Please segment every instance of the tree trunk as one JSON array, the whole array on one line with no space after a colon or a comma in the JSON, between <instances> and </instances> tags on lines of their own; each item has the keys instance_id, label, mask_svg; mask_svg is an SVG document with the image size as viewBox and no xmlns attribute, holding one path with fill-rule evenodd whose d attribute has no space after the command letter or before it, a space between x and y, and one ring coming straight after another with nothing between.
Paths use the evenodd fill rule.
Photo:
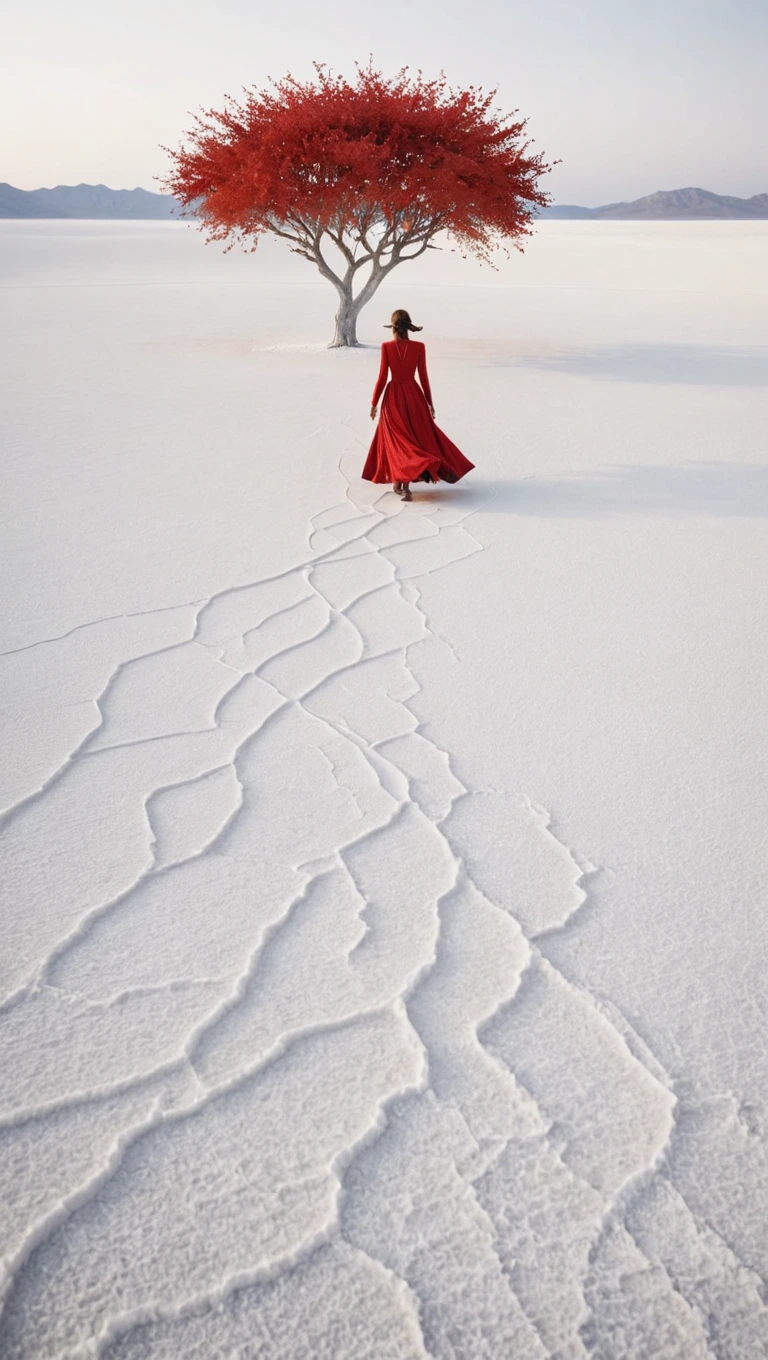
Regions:
<instances>
[{"instance_id":1,"label":"tree trunk","mask_svg":"<svg viewBox=\"0 0 768 1360\"><path fill-rule=\"evenodd\" d=\"M358 347L356 328L358 315L371 299L384 279L401 262L417 258L428 248L434 231L409 244L418 244L418 248L411 255L403 255L403 248L410 242L405 239L391 241L385 249L381 245L372 252L367 240L363 237L366 255L357 262L353 253L338 234L330 237L348 259L347 272L341 277L332 269L323 255L321 244L324 229L313 223L313 235L309 237L309 227L303 226L306 236L295 235L273 228L277 234L295 242L294 250L305 259L313 260L322 276L334 286L340 299L335 319L335 333L329 347ZM367 279L356 296L353 289L357 271L368 263L372 265ZM383 263L387 253L389 258Z\"/></svg>"},{"instance_id":2,"label":"tree trunk","mask_svg":"<svg viewBox=\"0 0 768 1360\"><path fill-rule=\"evenodd\" d=\"M343 279L333 275L326 267L320 271L335 285L340 300L335 319L335 335L329 347L358 347L356 329L357 319L362 309L371 299L384 279L400 261L399 251L395 251L391 260L384 266L378 260L374 260L368 278L356 296L352 293L355 271L352 267Z\"/></svg>"},{"instance_id":3,"label":"tree trunk","mask_svg":"<svg viewBox=\"0 0 768 1360\"><path fill-rule=\"evenodd\" d=\"M357 300L353 298L351 286L343 290L339 288L339 305L335 319L335 333L330 347L356 347L358 343L356 331L357 318L360 310L360 306Z\"/></svg>"}]
</instances>

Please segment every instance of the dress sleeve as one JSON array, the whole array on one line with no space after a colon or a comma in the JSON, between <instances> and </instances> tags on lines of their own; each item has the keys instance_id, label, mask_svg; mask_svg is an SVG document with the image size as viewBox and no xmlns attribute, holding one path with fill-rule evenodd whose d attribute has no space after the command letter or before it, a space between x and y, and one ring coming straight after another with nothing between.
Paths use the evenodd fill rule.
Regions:
<instances>
[{"instance_id":1,"label":"dress sleeve","mask_svg":"<svg viewBox=\"0 0 768 1360\"><path fill-rule=\"evenodd\" d=\"M426 363L426 350L423 344L419 348L417 363L419 380L428 404L432 407L433 403Z\"/></svg>"},{"instance_id":2,"label":"dress sleeve","mask_svg":"<svg viewBox=\"0 0 768 1360\"><path fill-rule=\"evenodd\" d=\"M381 350L381 360L379 373L371 400L371 407L377 406L387 381L388 365L388 355L386 345L382 343Z\"/></svg>"}]
</instances>

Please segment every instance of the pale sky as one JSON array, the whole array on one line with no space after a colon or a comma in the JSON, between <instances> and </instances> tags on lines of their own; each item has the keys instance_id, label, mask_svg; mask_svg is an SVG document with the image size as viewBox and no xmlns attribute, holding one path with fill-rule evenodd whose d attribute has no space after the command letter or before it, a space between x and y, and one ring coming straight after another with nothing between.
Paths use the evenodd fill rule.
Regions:
<instances>
[{"instance_id":1,"label":"pale sky","mask_svg":"<svg viewBox=\"0 0 768 1360\"><path fill-rule=\"evenodd\" d=\"M498 87L498 104L526 115L537 148L562 161L547 182L557 201L592 205L690 185L746 197L768 189L768 0L471 0L386 0L380 4L354 5L336 0L16 0L0 0L2 47L0 62L0 178L25 189L79 182L157 189L153 179L166 165L158 143L176 146L195 109L220 106L223 95L287 72L306 77L316 59L348 74L370 54L386 72L406 64L432 75L443 69L452 83Z\"/></svg>"}]
</instances>

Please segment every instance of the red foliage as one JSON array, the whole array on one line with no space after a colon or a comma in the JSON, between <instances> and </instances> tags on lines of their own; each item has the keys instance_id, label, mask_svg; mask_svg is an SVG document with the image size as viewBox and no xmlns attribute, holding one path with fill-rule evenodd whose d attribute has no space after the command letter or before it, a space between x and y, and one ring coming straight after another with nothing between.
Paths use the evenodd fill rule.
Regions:
<instances>
[{"instance_id":1,"label":"red foliage","mask_svg":"<svg viewBox=\"0 0 768 1360\"><path fill-rule=\"evenodd\" d=\"M499 114L492 106L495 95L478 89L452 90L443 77L429 81L404 69L390 80L370 65L359 69L354 84L316 65L316 80L303 83L288 75L269 90L247 92L242 103L227 98L223 111L206 111L189 135L189 145L171 153L173 164L164 186L197 214L211 239L256 238L268 230L287 237L298 251L314 259L319 236L326 231L337 243L347 236L373 250L367 237L384 231L392 241L425 246L438 231L447 231L464 249L486 260L497 244L529 235L532 210L550 201L536 183L549 168L524 139L525 121Z\"/></svg>"}]
</instances>

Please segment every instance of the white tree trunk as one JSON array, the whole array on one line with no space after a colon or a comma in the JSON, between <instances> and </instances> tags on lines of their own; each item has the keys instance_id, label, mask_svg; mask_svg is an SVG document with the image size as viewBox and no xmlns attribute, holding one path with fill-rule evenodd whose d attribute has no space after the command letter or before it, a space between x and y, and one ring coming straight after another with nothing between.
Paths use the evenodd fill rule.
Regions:
<instances>
[{"instance_id":1,"label":"white tree trunk","mask_svg":"<svg viewBox=\"0 0 768 1360\"><path fill-rule=\"evenodd\" d=\"M357 295L353 294L354 271L350 271L344 279L335 278L333 281L339 295L339 305L335 319L335 333L330 347L356 347L358 343L356 330L357 320L360 312L373 296L382 281L396 264L397 260L383 266L377 262L373 264L369 276Z\"/></svg>"},{"instance_id":2,"label":"white tree trunk","mask_svg":"<svg viewBox=\"0 0 768 1360\"><path fill-rule=\"evenodd\" d=\"M308 239L292 236L287 238L297 241L296 253L314 262L324 278L333 284L339 297L339 304L335 319L335 332L329 347L358 347L356 327L359 313L371 299L385 277L402 261L418 258L429 247L430 235L425 235L418 244L418 248L411 255L403 255L403 241L396 241L388 245L385 252L381 248L372 253L366 240L365 245L368 254L357 262L350 248L338 237L331 238L347 257L348 267L343 277L335 273L326 260L321 249L322 230L318 227ZM354 294L354 284L358 269L371 263L371 272L358 293ZM285 232L276 231L276 234L286 236Z\"/></svg>"},{"instance_id":3,"label":"white tree trunk","mask_svg":"<svg viewBox=\"0 0 768 1360\"><path fill-rule=\"evenodd\" d=\"M360 309L350 287L343 292L339 289L340 297L339 306L335 318L335 332L330 347L356 347L358 343L356 329L357 319Z\"/></svg>"}]
</instances>

